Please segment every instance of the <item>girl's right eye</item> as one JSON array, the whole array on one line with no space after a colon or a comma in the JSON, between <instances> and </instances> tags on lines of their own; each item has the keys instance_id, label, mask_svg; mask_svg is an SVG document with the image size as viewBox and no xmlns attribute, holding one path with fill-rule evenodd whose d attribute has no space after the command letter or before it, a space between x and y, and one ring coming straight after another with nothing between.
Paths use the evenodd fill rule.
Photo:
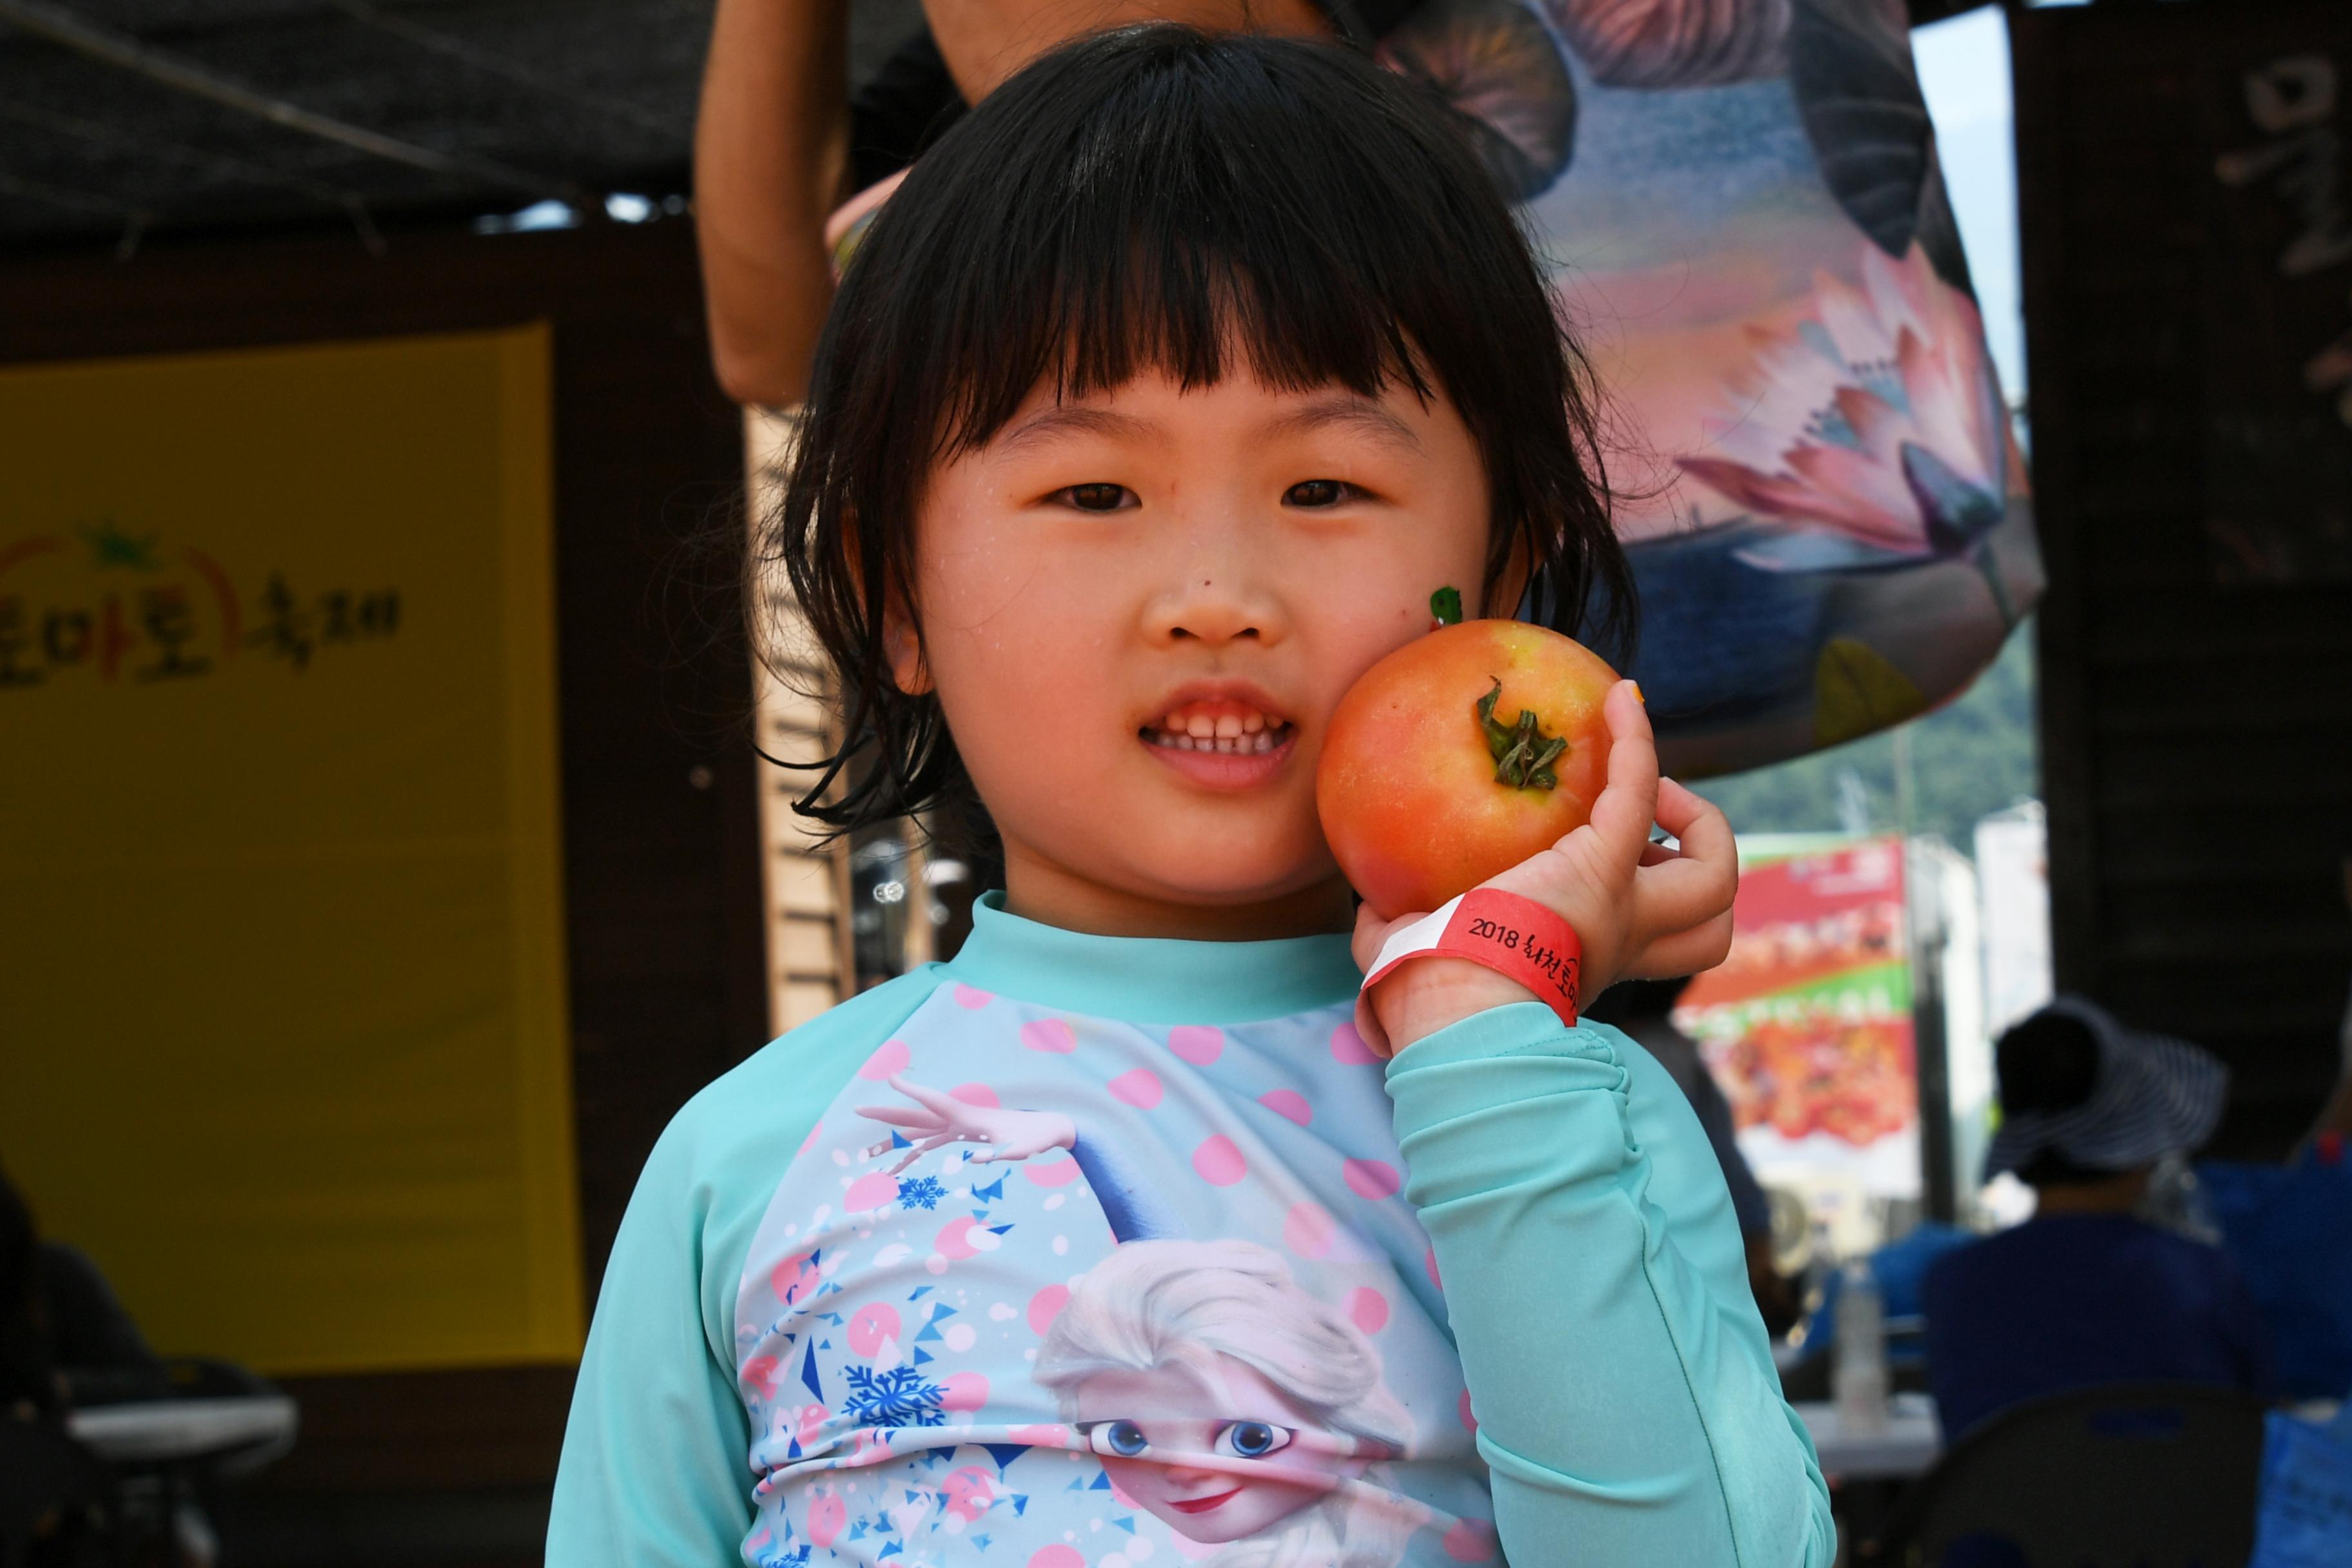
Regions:
<instances>
[{"instance_id":1,"label":"girl's right eye","mask_svg":"<svg viewBox=\"0 0 2352 1568\"><path fill-rule=\"evenodd\" d=\"M1134 1458L1142 1454L1150 1446L1146 1436L1136 1423L1129 1419L1115 1419L1091 1424L1086 1433L1091 1448L1097 1454L1115 1457Z\"/></svg>"},{"instance_id":2,"label":"girl's right eye","mask_svg":"<svg viewBox=\"0 0 2352 1568\"><path fill-rule=\"evenodd\" d=\"M1108 512L1128 509L1140 502L1126 487L1115 483L1095 482L1067 487L1055 493L1054 499L1078 510L1093 512Z\"/></svg>"}]
</instances>

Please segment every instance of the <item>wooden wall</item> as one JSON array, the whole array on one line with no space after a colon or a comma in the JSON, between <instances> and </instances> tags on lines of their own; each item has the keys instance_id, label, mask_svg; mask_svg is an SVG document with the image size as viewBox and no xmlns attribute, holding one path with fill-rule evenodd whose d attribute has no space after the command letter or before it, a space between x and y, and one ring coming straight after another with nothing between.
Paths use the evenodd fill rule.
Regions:
<instances>
[{"instance_id":1,"label":"wooden wall","mask_svg":"<svg viewBox=\"0 0 2352 1568\"><path fill-rule=\"evenodd\" d=\"M698 531L726 527L743 476L740 416L711 381L690 225L675 222L509 236L394 232L380 258L346 235L153 248L121 265L100 254L0 263L0 363L177 352L485 328L542 320L552 324L563 833L584 1279L590 1299L644 1155L678 1104L764 1041L767 1014L747 665L729 623L730 556L688 544ZM297 1449L229 1512L232 1562L488 1561L530 1545L553 1468L572 1379L571 1367L296 1380L305 1429Z\"/></svg>"},{"instance_id":2,"label":"wooden wall","mask_svg":"<svg viewBox=\"0 0 2352 1568\"><path fill-rule=\"evenodd\" d=\"M2281 181L2314 152L2299 142L2271 154L2273 173L2223 184L2218 159L2301 136L2267 134L2248 116L2247 73L2317 53L2338 77L2332 159L2339 210L2352 210L2352 6L2319 0L2248 5L2194 0L2165 6L2114 5L2011 11L2035 485L2052 585L2042 612L2042 735L2058 982L2107 1002L2127 1017L2209 1045L2233 1068L2232 1103L2215 1152L2274 1157L2306 1127L2334 1074L2336 1032L2352 973L2343 859L2352 849L2352 574L2344 573L2347 518L2326 474L2352 472L2352 433L2308 368L2335 333L2352 332L2352 260L2288 278L2278 262L2315 217ZM2301 463L2254 461L2229 435L2249 420L2312 440ZM2248 569L2244 534L2277 525L2309 547L2281 574Z\"/></svg>"}]
</instances>

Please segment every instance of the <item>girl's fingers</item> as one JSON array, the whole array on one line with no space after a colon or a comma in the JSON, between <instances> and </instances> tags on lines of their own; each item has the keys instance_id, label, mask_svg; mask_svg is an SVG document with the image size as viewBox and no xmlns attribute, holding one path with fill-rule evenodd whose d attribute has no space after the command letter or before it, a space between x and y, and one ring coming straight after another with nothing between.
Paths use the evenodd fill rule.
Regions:
<instances>
[{"instance_id":1,"label":"girl's fingers","mask_svg":"<svg viewBox=\"0 0 2352 1568\"><path fill-rule=\"evenodd\" d=\"M1685 787L1670 780L1661 782L1658 804L1659 824L1677 837L1679 850L1654 860L1646 857L1639 877L1643 930L1667 935L1691 929L1720 913L1727 915L1738 883L1737 841L1723 813Z\"/></svg>"},{"instance_id":2,"label":"girl's fingers","mask_svg":"<svg viewBox=\"0 0 2352 1568\"><path fill-rule=\"evenodd\" d=\"M1691 928L1664 934L1644 945L1629 962L1625 973L1643 978L1676 978L1703 972L1719 964L1728 951L1733 927L1728 910Z\"/></svg>"},{"instance_id":3,"label":"girl's fingers","mask_svg":"<svg viewBox=\"0 0 2352 1568\"><path fill-rule=\"evenodd\" d=\"M1660 779L1656 807L1657 824L1677 840L1682 854L1709 861L1727 860L1737 869L1737 839L1723 811L1675 779Z\"/></svg>"},{"instance_id":4,"label":"girl's fingers","mask_svg":"<svg viewBox=\"0 0 2352 1568\"><path fill-rule=\"evenodd\" d=\"M1358 906L1355 927L1351 941L1351 953L1360 971L1369 973L1389 934L1400 925L1419 917L1411 913L1396 921L1386 921L1378 916L1368 902Z\"/></svg>"},{"instance_id":5,"label":"girl's fingers","mask_svg":"<svg viewBox=\"0 0 2352 1568\"><path fill-rule=\"evenodd\" d=\"M1600 847L1607 861L1622 866L1635 863L1643 851L1658 805L1659 776L1654 743L1645 712L1633 681L1621 681L1605 698L1604 713L1611 734L1606 785L1594 804L1589 825L1602 842Z\"/></svg>"}]
</instances>

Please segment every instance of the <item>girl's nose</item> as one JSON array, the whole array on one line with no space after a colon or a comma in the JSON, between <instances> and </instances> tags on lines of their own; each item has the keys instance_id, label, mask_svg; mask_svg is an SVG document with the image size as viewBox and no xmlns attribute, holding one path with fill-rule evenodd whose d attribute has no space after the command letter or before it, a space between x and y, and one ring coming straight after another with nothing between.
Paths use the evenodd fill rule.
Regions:
<instances>
[{"instance_id":1,"label":"girl's nose","mask_svg":"<svg viewBox=\"0 0 2352 1568\"><path fill-rule=\"evenodd\" d=\"M1170 596L1157 611L1159 639L1171 643L1195 641L1214 646L1244 640L1269 642L1265 605L1250 601L1257 597L1221 588L1213 577L1202 576L1187 584L1185 591Z\"/></svg>"}]
</instances>

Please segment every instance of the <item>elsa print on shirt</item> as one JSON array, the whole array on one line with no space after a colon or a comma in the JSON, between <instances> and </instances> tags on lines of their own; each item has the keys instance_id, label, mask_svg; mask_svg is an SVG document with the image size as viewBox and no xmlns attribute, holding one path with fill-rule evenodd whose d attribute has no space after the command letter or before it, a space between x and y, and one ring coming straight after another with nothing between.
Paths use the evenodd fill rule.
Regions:
<instances>
[{"instance_id":1,"label":"elsa print on shirt","mask_svg":"<svg viewBox=\"0 0 2352 1568\"><path fill-rule=\"evenodd\" d=\"M1247 1240L1183 1240L1108 1146L1061 1113L975 1105L896 1075L888 1082L911 1104L858 1107L858 1114L897 1128L913 1145L899 1166L952 1142L982 1145L973 1162L1022 1161L1057 1148L1072 1153L1119 1243L1109 1258L1076 1279L1037 1355L1032 1373L1100 1461L1118 1493L1209 1553L1213 1568L1393 1568L1430 1512L1384 1487L1360 1484L1372 1467L1401 1453L1412 1432L1409 1414L1383 1384L1378 1351L1356 1324L1302 1288L1280 1255Z\"/></svg>"}]
</instances>

